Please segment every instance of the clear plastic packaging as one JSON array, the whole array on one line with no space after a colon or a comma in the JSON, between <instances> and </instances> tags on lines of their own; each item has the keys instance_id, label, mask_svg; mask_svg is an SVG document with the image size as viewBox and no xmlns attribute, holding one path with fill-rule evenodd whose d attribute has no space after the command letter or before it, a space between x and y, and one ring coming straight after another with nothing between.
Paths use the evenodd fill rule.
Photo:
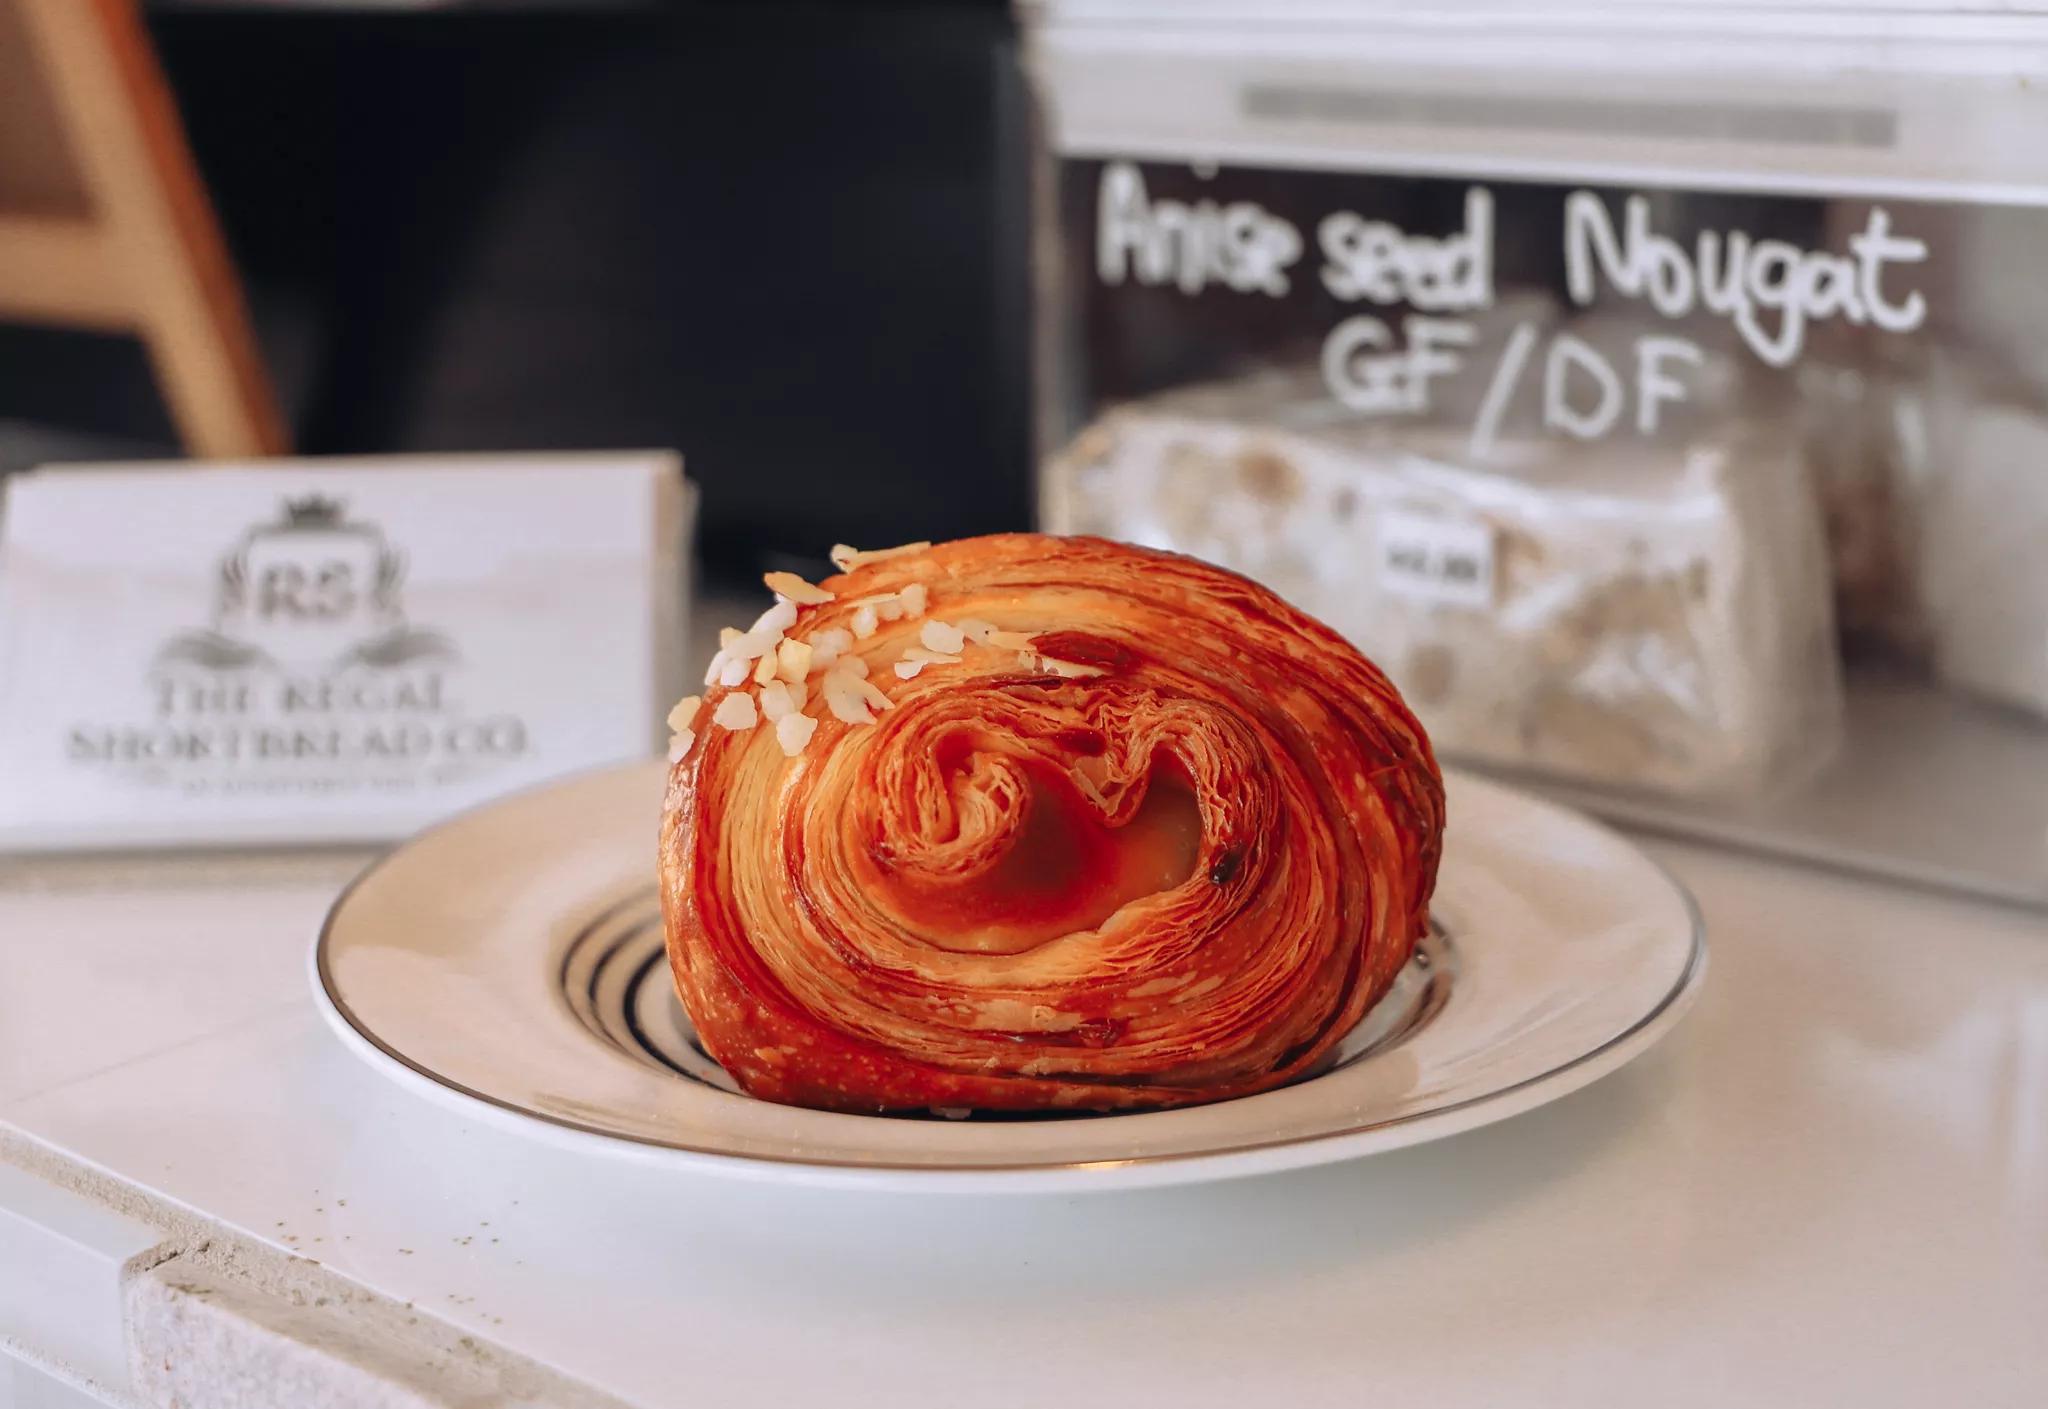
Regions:
<instances>
[{"instance_id":1,"label":"clear plastic packaging","mask_svg":"<svg viewBox=\"0 0 2048 1409\"><path fill-rule=\"evenodd\" d=\"M1605 783L1689 793L1748 792L1802 777L1826 759L1839 733L1840 695L1819 524L1802 484L1797 443L1760 426L1745 440L1659 448L1565 446L1535 438L1497 444L1482 458L1446 432L1390 434L1372 422L1324 416L1313 378L1271 374L1120 407L1084 433L1046 469L1044 517L1058 531L1094 533L1189 553L1246 572L1343 631L1394 678L1446 755Z\"/></svg>"}]
</instances>

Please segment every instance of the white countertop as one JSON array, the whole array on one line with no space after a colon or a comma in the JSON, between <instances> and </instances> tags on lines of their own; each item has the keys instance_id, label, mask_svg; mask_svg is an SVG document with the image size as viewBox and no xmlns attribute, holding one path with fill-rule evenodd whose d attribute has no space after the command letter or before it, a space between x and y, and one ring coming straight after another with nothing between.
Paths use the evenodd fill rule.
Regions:
<instances>
[{"instance_id":1,"label":"white countertop","mask_svg":"<svg viewBox=\"0 0 2048 1409\"><path fill-rule=\"evenodd\" d=\"M943 1197L771 1190L576 1155L455 1119L360 1064L323 1028L305 988L305 948L349 865L337 859L62 864L0 871L0 1134L48 1180L86 1182L143 1221L177 1225L160 1257L211 1236L253 1265L270 1253L470 1338L639 1406L828 1402L842 1409L1100 1404L1350 1406L1657 1405L2041 1406L2048 1395L2048 931L2042 917L1683 845L1651 846L1699 896L1709 924L1713 966L1701 1004L1671 1039L1632 1067L1554 1105L1457 1139L1318 1170L1210 1186L1089 1196ZM311 1316L356 1316L342 1297Z\"/></svg>"}]
</instances>

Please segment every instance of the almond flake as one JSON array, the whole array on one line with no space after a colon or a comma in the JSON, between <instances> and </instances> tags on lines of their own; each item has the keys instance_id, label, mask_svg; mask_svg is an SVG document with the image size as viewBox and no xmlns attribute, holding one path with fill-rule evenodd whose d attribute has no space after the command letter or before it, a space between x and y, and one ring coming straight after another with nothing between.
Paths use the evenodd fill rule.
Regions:
<instances>
[{"instance_id":1,"label":"almond flake","mask_svg":"<svg viewBox=\"0 0 2048 1409\"><path fill-rule=\"evenodd\" d=\"M719 684L728 688L737 687L745 683L752 669L751 659L734 657L725 661L716 680Z\"/></svg>"},{"instance_id":2,"label":"almond flake","mask_svg":"<svg viewBox=\"0 0 2048 1409\"><path fill-rule=\"evenodd\" d=\"M829 628L815 633L809 638L812 654L809 672L815 673L828 668L841 655L852 648L853 640L851 632L843 628Z\"/></svg>"},{"instance_id":3,"label":"almond flake","mask_svg":"<svg viewBox=\"0 0 2048 1409\"><path fill-rule=\"evenodd\" d=\"M673 765L687 755L695 740L694 730L686 728L677 730L671 737L667 760Z\"/></svg>"},{"instance_id":4,"label":"almond flake","mask_svg":"<svg viewBox=\"0 0 2048 1409\"><path fill-rule=\"evenodd\" d=\"M834 600L833 594L809 582L795 573L777 571L764 574L763 581L771 591L794 603L813 605L828 603Z\"/></svg>"},{"instance_id":5,"label":"almond flake","mask_svg":"<svg viewBox=\"0 0 2048 1409\"><path fill-rule=\"evenodd\" d=\"M1040 668L1046 672L1068 678L1087 678L1100 676L1107 673L1104 668L1078 663L1058 660L1045 656L1041 661Z\"/></svg>"},{"instance_id":6,"label":"almond flake","mask_svg":"<svg viewBox=\"0 0 2048 1409\"><path fill-rule=\"evenodd\" d=\"M780 680L764 683L760 693L760 709L764 717L771 721L778 721L787 715L797 712L798 706L790 694L788 685Z\"/></svg>"},{"instance_id":7,"label":"almond flake","mask_svg":"<svg viewBox=\"0 0 2048 1409\"><path fill-rule=\"evenodd\" d=\"M728 652L722 649L713 655L707 667L702 683L708 687L718 682L726 665L730 659Z\"/></svg>"},{"instance_id":8,"label":"almond flake","mask_svg":"<svg viewBox=\"0 0 2048 1409\"><path fill-rule=\"evenodd\" d=\"M866 678L870 673L870 666L866 659L858 655L846 655L837 659L832 666L832 671L848 674L860 678Z\"/></svg>"},{"instance_id":9,"label":"almond flake","mask_svg":"<svg viewBox=\"0 0 2048 1409\"><path fill-rule=\"evenodd\" d=\"M884 692L866 678L855 678L852 682L853 686L863 700L874 708L885 711L893 707L893 703Z\"/></svg>"},{"instance_id":10,"label":"almond flake","mask_svg":"<svg viewBox=\"0 0 2048 1409\"><path fill-rule=\"evenodd\" d=\"M729 651L733 644L739 640L743 633L738 628L726 627L720 630L720 649Z\"/></svg>"},{"instance_id":11,"label":"almond flake","mask_svg":"<svg viewBox=\"0 0 2048 1409\"><path fill-rule=\"evenodd\" d=\"M753 682L758 685L765 685L775 678L778 667L778 650L770 650L761 656L752 674Z\"/></svg>"},{"instance_id":12,"label":"almond flake","mask_svg":"<svg viewBox=\"0 0 2048 1409\"><path fill-rule=\"evenodd\" d=\"M796 605L784 598L765 611L748 630L740 634L723 648L727 655L750 662L775 651L786 630L796 622Z\"/></svg>"},{"instance_id":13,"label":"almond flake","mask_svg":"<svg viewBox=\"0 0 2048 1409\"><path fill-rule=\"evenodd\" d=\"M927 599L926 590L922 584L915 584L900 592L874 594L853 600L854 607L873 606L880 621L894 621L924 615Z\"/></svg>"},{"instance_id":14,"label":"almond flake","mask_svg":"<svg viewBox=\"0 0 2048 1409\"><path fill-rule=\"evenodd\" d=\"M843 572L850 571L867 563L881 561L924 551L932 547L929 540L904 544L893 548L863 551L844 544L834 544L830 551L830 560Z\"/></svg>"},{"instance_id":15,"label":"almond flake","mask_svg":"<svg viewBox=\"0 0 2048 1409\"><path fill-rule=\"evenodd\" d=\"M951 654L959 652L964 644L964 636L961 629L938 619L927 619L920 630L920 640L925 647L933 651Z\"/></svg>"},{"instance_id":16,"label":"almond flake","mask_svg":"<svg viewBox=\"0 0 2048 1409\"><path fill-rule=\"evenodd\" d=\"M781 639L780 632L771 633L765 630L755 629L742 634L726 652L729 658L745 662L750 668L754 661L764 654L772 654Z\"/></svg>"},{"instance_id":17,"label":"almond flake","mask_svg":"<svg viewBox=\"0 0 2048 1409\"><path fill-rule=\"evenodd\" d=\"M800 684L808 673L813 654L813 648L805 642L786 637L777 647L777 676L783 680Z\"/></svg>"},{"instance_id":18,"label":"almond flake","mask_svg":"<svg viewBox=\"0 0 2048 1409\"><path fill-rule=\"evenodd\" d=\"M823 694L826 705L835 717L848 724L873 724L874 717L856 687L863 683L858 677L835 671L824 676Z\"/></svg>"},{"instance_id":19,"label":"almond flake","mask_svg":"<svg viewBox=\"0 0 2048 1409\"><path fill-rule=\"evenodd\" d=\"M776 721L775 730L778 742L787 757L794 757L802 752L817 728L819 720L799 713L790 713Z\"/></svg>"},{"instance_id":20,"label":"almond flake","mask_svg":"<svg viewBox=\"0 0 2048 1409\"><path fill-rule=\"evenodd\" d=\"M964 660L962 656L931 651L920 646L913 646L905 649L902 656L892 667L897 678L907 680L912 679L928 665L943 664L959 664Z\"/></svg>"},{"instance_id":21,"label":"almond flake","mask_svg":"<svg viewBox=\"0 0 2048 1409\"><path fill-rule=\"evenodd\" d=\"M964 618L955 624L966 639L978 645L988 645L997 630L993 624L983 620L974 618Z\"/></svg>"},{"instance_id":22,"label":"almond flake","mask_svg":"<svg viewBox=\"0 0 2048 1409\"><path fill-rule=\"evenodd\" d=\"M702 704L702 698L699 694L683 697L672 709L667 716L667 722L672 731L682 732L688 729Z\"/></svg>"},{"instance_id":23,"label":"almond flake","mask_svg":"<svg viewBox=\"0 0 2048 1409\"><path fill-rule=\"evenodd\" d=\"M878 615L874 605L863 605L856 610L851 621L852 634L858 639L866 639L874 634L878 625Z\"/></svg>"},{"instance_id":24,"label":"almond flake","mask_svg":"<svg viewBox=\"0 0 2048 1409\"><path fill-rule=\"evenodd\" d=\"M994 648L1028 652L1035 637L1033 633L999 630L990 631L986 644Z\"/></svg>"},{"instance_id":25,"label":"almond flake","mask_svg":"<svg viewBox=\"0 0 2048 1409\"><path fill-rule=\"evenodd\" d=\"M750 695L740 691L728 695L720 702L713 715L713 722L724 729L737 732L751 729L758 719L754 698Z\"/></svg>"},{"instance_id":26,"label":"almond flake","mask_svg":"<svg viewBox=\"0 0 2048 1409\"><path fill-rule=\"evenodd\" d=\"M748 634L771 634L776 640L797 622L797 611L794 602L789 600L780 600L764 611L751 626Z\"/></svg>"}]
</instances>

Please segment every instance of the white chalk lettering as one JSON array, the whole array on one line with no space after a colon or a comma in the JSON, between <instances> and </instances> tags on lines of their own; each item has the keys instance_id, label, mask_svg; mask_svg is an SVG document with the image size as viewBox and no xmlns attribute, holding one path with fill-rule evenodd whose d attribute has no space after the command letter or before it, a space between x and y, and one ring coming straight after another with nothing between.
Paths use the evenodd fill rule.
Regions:
<instances>
[{"instance_id":1,"label":"white chalk lettering","mask_svg":"<svg viewBox=\"0 0 2048 1409\"><path fill-rule=\"evenodd\" d=\"M1659 427L1661 407L1666 403L1683 400L1687 394L1684 384L1666 371L1666 363L1677 361L1696 368L1702 361L1702 352L1696 344L1683 339L1659 336L1646 336L1636 343L1637 382L1636 425L1638 433L1646 436L1655 434Z\"/></svg>"},{"instance_id":2,"label":"white chalk lettering","mask_svg":"<svg viewBox=\"0 0 2048 1409\"><path fill-rule=\"evenodd\" d=\"M1554 338L1544 362L1544 423L1582 440L1597 439L1611 429L1623 410L1625 397L1619 376L1597 351L1578 337L1563 333ZM1599 400L1590 410L1582 411L1571 402L1570 375L1575 366L1592 378Z\"/></svg>"},{"instance_id":3,"label":"white chalk lettering","mask_svg":"<svg viewBox=\"0 0 2048 1409\"><path fill-rule=\"evenodd\" d=\"M1149 199L1141 172L1130 162L1111 162L1104 168L1099 186L1097 234L1097 272L1104 283L1115 285L1130 277L1147 286L1171 283L1192 296L1214 282L1238 292L1260 292L1277 299L1290 289L1286 271L1303 253L1300 232L1290 223L1252 202L1188 202Z\"/></svg>"},{"instance_id":4,"label":"white chalk lettering","mask_svg":"<svg viewBox=\"0 0 2048 1409\"><path fill-rule=\"evenodd\" d=\"M1925 297L1913 290L1896 302L1886 295L1884 280L1888 265L1924 261L1926 242L1893 234L1889 215L1881 206L1872 208L1863 231L1849 238L1850 254L1805 249L1780 240L1754 240L1741 230L1699 232L1690 258L1677 241L1652 229L1649 198L1632 194L1623 204L1622 230L1617 231L1607 204L1592 192L1572 191L1564 203L1566 286L1575 304L1591 304L1604 285L1625 298L1643 298L1667 318L1683 317L1701 303L1710 312L1729 319L1752 351L1769 365L1783 367L1797 360L1810 324L1835 318L1897 332L1911 331L1925 322Z\"/></svg>"},{"instance_id":5,"label":"white chalk lettering","mask_svg":"<svg viewBox=\"0 0 2048 1409\"><path fill-rule=\"evenodd\" d=\"M1368 220L1350 210L1328 214L1318 225L1318 241L1327 261L1319 273L1324 287L1338 299L1386 304L1404 302L1423 312L1451 312L1484 308L1492 305L1493 202L1487 189L1475 186L1466 191L1463 229L1444 237L1408 234L1392 223Z\"/></svg>"},{"instance_id":6,"label":"white chalk lettering","mask_svg":"<svg viewBox=\"0 0 2048 1409\"><path fill-rule=\"evenodd\" d=\"M1394 348L1391 330L1383 321L1370 315L1355 315L1336 326L1325 340L1321 359L1324 378L1334 398L1350 409L1369 415L1418 413L1429 408L1431 385L1436 378L1457 373L1464 359L1452 349L1472 346L1477 334L1469 322L1410 314L1400 322L1404 347Z\"/></svg>"},{"instance_id":7,"label":"white chalk lettering","mask_svg":"<svg viewBox=\"0 0 2048 1409\"><path fill-rule=\"evenodd\" d=\"M1910 292L1902 304L1892 304L1883 294L1884 265L1891 262L1914 263L1925 261L1929 249L1924 241L1891 235L1889 214L1881 207L1872 209L1864 231L1848 240L1858 262L1857 293L1870 318L1882 330L1897 332L1911 331L1923 325L1927 311L1924 297L1917 291Z\"/></svg>"}]
</instances>

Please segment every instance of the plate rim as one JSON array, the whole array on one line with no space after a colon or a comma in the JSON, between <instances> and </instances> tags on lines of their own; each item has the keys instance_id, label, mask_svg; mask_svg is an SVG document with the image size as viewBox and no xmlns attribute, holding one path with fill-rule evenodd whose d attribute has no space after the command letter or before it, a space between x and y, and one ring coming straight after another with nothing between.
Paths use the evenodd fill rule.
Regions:
<instances>
[{"instance_id":1,"label":"plate rim","mask_svg":"<svg viewBox=\"0 0 2048 1409\"><path fill-rule=\"evenodd\" d=\"M1695 896L1670 868L1608 823L1513 784L1463 768L1443 771L1566 816L1607 836L1643 860L1679 901L1688 927L1688 957L1669 989L1635 1021L1586 1052L1505 1086L1430 1108L1364 1122L1336 1130L1249 1140L1208 1149L1091 1160L1052 1159L970 1163L912 1162L739 1152L680 1141L637 1137L517 1104L431 1070L386 1043L360 1020L337 991L328 961L334 927L351 897L417 841L468 821L513 798L574 782L649 769L646 761L564 774L463 809L421 830L368 863L334 896L307 951L308 973L317 1009L334 1034L382 1075L445 1106L556 1145L734 1177L816 1185L892 1185L930 1190L1066 1184L1079 1177L1099 1188L1109 1179L1122 1188L1230 1178L1336 1161L1409 1146L1511 1118L1590 1085L1647 1050L1680 1021L1700 994L1708 964L1705 919Z\"/></svg>"}]
</instances>

